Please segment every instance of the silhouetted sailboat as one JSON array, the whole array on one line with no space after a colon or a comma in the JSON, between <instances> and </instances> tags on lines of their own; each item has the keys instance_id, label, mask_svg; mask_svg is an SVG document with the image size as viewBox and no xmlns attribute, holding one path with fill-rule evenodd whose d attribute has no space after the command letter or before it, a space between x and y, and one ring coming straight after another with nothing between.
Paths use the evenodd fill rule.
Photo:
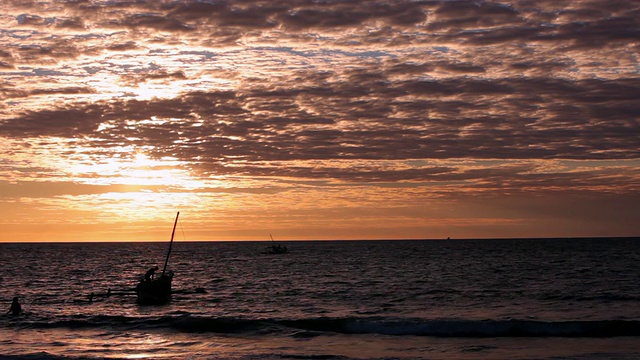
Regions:
<instances>
[{"instance_id":1,"label":"silhouetted sailboat","mask_svg":"<svg viewBox=\"0 0 640 360\"><path fill-rule=\"evenodd\" d=\"M279 244L276 245L273 238L270 233L270 237L272 241L272 243L271 247L268 247L264 254L283 254L288 253L288 250L286 246L282 246Z\"/></svg>"},{"instance_id":2,"label":"silhouetted sailboat","mask_svg":"<svg viewBox=\"0 0 640 360\"><path fill-rule=\"evenodd\" d=\"M160 276L153 279L149 279L145 278L141 280L135 289L137 294L137 303L143 305L160 305L169 302L171 298L172 286L172 281L174 274L172 271L167 271L167 266L171 251L178 219L180 213L178 211L177 213L172 232L169 247L162 272Z\"/></svg>"}]
</instances>

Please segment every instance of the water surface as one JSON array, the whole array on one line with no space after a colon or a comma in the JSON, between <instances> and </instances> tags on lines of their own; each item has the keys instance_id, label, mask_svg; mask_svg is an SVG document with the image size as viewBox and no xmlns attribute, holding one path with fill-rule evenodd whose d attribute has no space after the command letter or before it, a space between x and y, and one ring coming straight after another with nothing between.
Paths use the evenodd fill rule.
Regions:
<instances>
[{"instance_id":1,"label":"water surface","mask_svg":"<svg viewBox=\"0 0 640 360\"><path fill-rule=\"evenodd\" d=\"M0 354L14 358L152 358L271 359L540 359L563 358L600 359L639 359L640 355L640 239L559 239L411 241L327 241L286 243L291 253L282 255L262 254L268 242L175 242L168 267L175 272L174 290L189 292L203 286L205 294L174 294L170 305L139 307L131 290L149 267L159 265L162 270L167 243L86 243L0 244L0 303L8 310L11 298L18 295L27 314L17 317L0 317ZM87 301L93 292L95 301Z\"/></svg>"}]
</instances>

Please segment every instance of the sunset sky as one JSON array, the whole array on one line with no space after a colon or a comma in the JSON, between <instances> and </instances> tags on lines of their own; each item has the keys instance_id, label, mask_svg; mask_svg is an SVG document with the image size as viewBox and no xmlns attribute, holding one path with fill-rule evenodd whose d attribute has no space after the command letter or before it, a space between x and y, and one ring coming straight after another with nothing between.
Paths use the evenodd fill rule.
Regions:
<instances>
[{"instance_id":1,"label":"sunset sky","mask_svg":"<svg viewBox=\"0 0 640 360\"><path fill-rule=\"evenodd\" d=\"M344 0L159 1L151 0L0 0L0 241L75 241L168 240L176 211L182 212L177 240L259 240L322 239L408 239L615 236L640 236L640 1L622 0L436 0L412 1Z\"/></svg>"}]
</instances>

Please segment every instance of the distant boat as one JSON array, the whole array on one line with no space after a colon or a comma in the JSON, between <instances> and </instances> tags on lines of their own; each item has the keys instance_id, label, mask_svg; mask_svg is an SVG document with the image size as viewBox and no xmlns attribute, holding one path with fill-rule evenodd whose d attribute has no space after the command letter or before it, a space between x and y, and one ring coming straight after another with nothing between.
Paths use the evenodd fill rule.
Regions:
<instances>
[{"instance_id":1,"label":"distant boat","mask_svg":"<svg viewBox=\"0 0 640 360\"><path fill-rule=\"evenodd\" d=\"M282 246L279 244L276 245L273 238L270 233L270 237L272 241L272 246L266 248L268 249L262 254L284 254L288 253L288 250L286 246Z\"/></svg>"},{"instance_id":2,"label":"distant boat","mask_svg":"<svg viewBox=\"0 0 640 360\"><path fill-rule=\"evenodd\" d=\"M177 212L176 218L174 223L169 246L161 276L148 280L144 278L139 282L135 289L137 294L137 303L141 305L160 305L168 303L171 299L173 272L166 270L171 250L179 215L181 213Z\"/></svg>"}]
</instances>

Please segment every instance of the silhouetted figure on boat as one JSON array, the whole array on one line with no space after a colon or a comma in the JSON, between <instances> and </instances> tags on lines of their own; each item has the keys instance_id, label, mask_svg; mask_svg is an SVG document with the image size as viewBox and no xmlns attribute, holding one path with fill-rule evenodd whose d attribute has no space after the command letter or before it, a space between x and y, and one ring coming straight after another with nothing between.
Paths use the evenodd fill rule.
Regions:
<instances>
[{"instance_id":1,"label":"silhouetted figure on boat","mask_svg":"<svg viewBox=\"0 0 640 360\"><path fill-rule=\"evenodd\" d=\"M18 300L20 299L18 297L14 297L12 303L8 312L7 313L7 314L11 314L15 316L20 315L22 312L22 308Z\"/></svg>"},{"instance_id":2,"label":"silhouetted figure on boat","mask_svg":"<svg viewBox=\"0 0 640 360\"><path fill-rule=\"evenodd\" d=\"M160 269L158 268L160 267L156 266L152 268L151 268L146 272L145 277L145 281L148 282L152 281L154 277L156 271Z\"/></svg>"}]
</instances>

